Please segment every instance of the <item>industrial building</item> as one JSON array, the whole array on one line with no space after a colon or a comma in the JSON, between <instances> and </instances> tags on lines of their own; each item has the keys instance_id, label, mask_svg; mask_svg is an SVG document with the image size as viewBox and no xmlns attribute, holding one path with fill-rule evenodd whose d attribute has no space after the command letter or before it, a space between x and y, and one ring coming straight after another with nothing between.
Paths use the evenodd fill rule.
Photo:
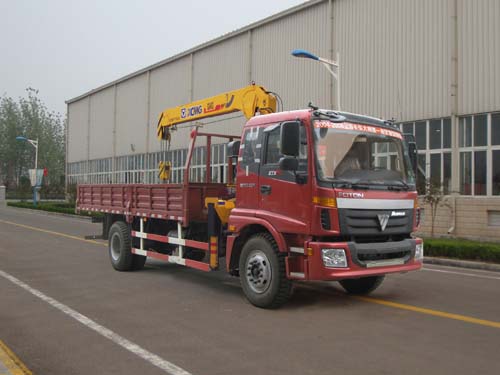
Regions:
<instances>
[{"instance_id":1,"label":"industrial building","mask_svg":"<svg viewBox=\"0 0 500 375\"><path fill-rule=\"evenodd\" d=\"M342 110L395 120L405 132L414 132L419 150L419 163L427 178L441 182L448 198L437 214L435 232L440 235L500 240L500 0L312 0L193 48L67 101L68 108L67 145L67 183L158 183L158 160L171 160L173 164L173 182L179 182L188 143L188 135L192 124L181 125L174 135L169 150L163 150L156 136L156 124L161 110L245 86L253 81L280 95L284 110L303 108L310 102L322 108L334 108L337 101L334 79L320 64L290 56L291 49L302 48L332 60L340 55L340 102ZM246 118L235 115L202 122L214 132L239 135ZM214 144L212 153L216 156L212 176L219 181L225 181L225 146ZM194 180L203 174L204 165L202 148L196 154L191 175ZM425 209L423 231L429 231L430 219Z\"/></svg>"}]
</instances>

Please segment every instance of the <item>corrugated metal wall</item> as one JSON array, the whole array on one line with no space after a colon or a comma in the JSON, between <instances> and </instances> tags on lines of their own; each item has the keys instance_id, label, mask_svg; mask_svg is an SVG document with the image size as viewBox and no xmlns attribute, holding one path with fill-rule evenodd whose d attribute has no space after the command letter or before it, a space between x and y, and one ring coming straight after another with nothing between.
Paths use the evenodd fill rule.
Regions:
<instances>
[{"instance_id":1,"label":"corrugated metal wall","mask_svg":"<svg viewBox=\"0 0 500 375\"><path fill-rule=\"evenodd\" d=\"M285 110L305 108L310 101L321 107L330 107L330 74L321 66L309 60L295 58L290 54L292 50L299 48L312 51L320 55L328 57L330 52L328 46L330 35L328 23L328 2L324 2L297 13L262 26L252 31L252 79L282 96Z\"/></svg>"},{"instance_id":2,"label":"corrugated metal wall","mask_svg":"<svg viewBox=\"0 0 500 375\"><path fill-rule=\"evenodd\" d=\"M250 84L249 74L250 64L250 60L249 37L247 33L242 34L225 40L217 44L195 52L193 55L193 100L197 100L212 96L220 93L243 87ZM223 117L218 117L217 120L230 119L216 123L210 124L209 132L228 134L240 134L243 125L246 120L238 114L233 114ZM172 148L186 148L189 135L190 125L182 125L180 130L176 133L172 143ZM203 123L212 122L216 119L208 119L200 122Z\"/></svg>"},{"instance_id":3,"label":"corrugated metal wall","mask_svg":"<svg viewBox=\"0 0 500 375\"><path fill-rule=\"evenodd\" d=\"M333 58L340 51L341 73L341 106L345 110L406 121L450 116L453 107L452 86L455 80L453 57L455 42L458 46L458 82L459 94L458 113L475 113L500 109L500 0L333 0L318 2L304 5L296 11L230 35L213 44L200 47L179 58L116 83L116 109L114 106L114 86L92 93L89 107L89 95L69 103L68 162L113 156L114 143L116 147L116 156L158 151L161 143L156 139L156 124L158 115L163 109L244 86L252 80L281 95L285 110L305 107L309 101L322 107L331 107L334 102L331 77L320 64L290 56L290 51L296 48L307 49L321 56ZM210 131L239 134L246 119L242 117L210 125ZM189 129L181 125L172 142L171 149L186 148ZM455 4L458 15L458 32L455 36L454 16ZM116 136L113 144L112 131L116 123Z\"/></svg>"},{"instance_id":4,"label":"corrugated metal wall","mask_svg":"<svg viewBox=\"0 0 500 375\"><path fill-rule=\"evenodd\" d=\"M500 0L458 0L459 68L459 113L467 114L500 110Z\"/></svg>"},{"instance_id":5,"label":"corrugated metal wall","mask_svg":"<svg viewBox=\"0 0 500 375\"><path fill-rule=\"evenodd\" d=\"M89 159L95 159L106 158L112 156L113 135L114 121L114 87L110 87L89 97L91 101L90 122L89 151Z\"/></svg>"},{"instance_id":6,"label":"corrugated metal wall","mask_svg":"<svg viewBox=\"0 0 500 375\"><path fill-rule=\"evenodd\" d=\"M149 152L160 151L160 142L156 137L156 127L159 115L164 109L188 103L191 99L191 57L188 56L152 70L150 79L151 83L150 92L149 128L148 126L149 138Z\"/></svg>"},{"instance_id":7,"label":"corrugated metal wall","mask_svg":"<svg viewBox=\"0 0 500 375\"><path fill-rule=\"evenodd\" d=\"M147 73L132 78L117 85L116 102L116 156L126 155L136 153L142 153L146 152L146 143L148 126L147 119L148 107L147 109L148 87Z\"/></svg>"},{"instance_id":8,"label":"corrugated metal wall","mask_svg":"<svg viewBox=\"0 0 500 375\"><path fill-rule=\"evenodd\" d=\"M194 53L193 78L193 100L202 99L218 93L236 89L249 84L249 77L248 73L250 68L249 37L246 33L223 41L213 46L201 50Z\"/></svg>"},{"instance_id":9,"label":"corrugated metal wall","mask_svg":"<svg viewBox=\"0 0 500 375\"><path fill-rule=\"evenodd\" d=\"M67 163L82 161L88 159L88 155L89 107L89 96L73 103L68 106L68 124L67 149L68 149L67 156Z\"/></svg>"},{"instance_id":10,"label":"corrugated metal wall","mask_svg":"<svg viewBox=\"0 0 500 375\"><path fill-rule=\"evenodd\" d=\"M450 114L451 106L450 91L452 75L451 68L451 57L450 0L336 0L334 4L334 49L340 52L341 68L341 93L342 109L372 115L379 117L409 120L446 116Z\"/></svg>"}]
</instances>

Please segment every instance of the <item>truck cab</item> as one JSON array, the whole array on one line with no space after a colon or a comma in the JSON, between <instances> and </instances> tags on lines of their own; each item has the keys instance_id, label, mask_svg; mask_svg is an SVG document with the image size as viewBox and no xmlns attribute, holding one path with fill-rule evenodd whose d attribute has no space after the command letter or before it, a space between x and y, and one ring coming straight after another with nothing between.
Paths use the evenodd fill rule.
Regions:
<instances>
[{"instance_id":1,"label":"truck cab","mask_svg":"<svg viewBox=\"0 0 500 375\"><path fill-rule=\"evenodd\" d=\"M260 232L269 233L275 242L276 249L285 259L287 278L301 280L342 280L341 284L349 291L364 292L379 284L384 274L421 269L423 254L422 241L412 236L419 224L420 213L415 184L415 175L407 145L401 132L392 123L366 116L317 109L316 108L254 117L247 122L242 135L236 177L236 203L229 217L228 264L229 271L242 273L242 262L237 262L249 237ZM256 279L255 273L250 272L247 281ZM264 261L261 256L259 268L265 270ZM250 268L243 263L246 277ZM369 287L359 287L368 283Z\"/></svg>"}]
</instances>

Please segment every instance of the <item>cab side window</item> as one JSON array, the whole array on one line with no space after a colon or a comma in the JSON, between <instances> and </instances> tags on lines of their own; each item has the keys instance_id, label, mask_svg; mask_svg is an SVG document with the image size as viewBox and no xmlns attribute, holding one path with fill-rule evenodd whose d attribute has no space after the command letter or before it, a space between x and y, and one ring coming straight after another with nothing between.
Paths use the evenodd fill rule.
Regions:
<instances>
[{"instance_id":1,"label":"cab side window","mask_svg":"<svg viewBox=\"0 0 500 375\"><path fill-rule=\"evenodd\" d=\"M263 164L278 164L280 160L283 156L280 151L281 127L277 124L266 129L265 132L268 135L264 138L266 139L265 156ZM307 170L307 140L305 127L301 124L300 131L300 153L298 158L299 160L299 171L306 172Z\"/></svg>"},{"instance_id":2,"label":"cab side window","mask_svg":"<svg viewBox=\"0 0 500 375\"><path fill-rule=\"evenodd\" d=\"M277 127L268 133L267 142L266 153L265 164L277 164L282 156L280 152L280 133L281 127Z\"/></svg>"},{"instance_id":3,"label":"cab side window","mask_svg":"<svg viewBox=\"0 0 500 375\"><path fill-rule=\"evenodd\" d=\"M240 147L240 165L243 169L247 169L251 172L256 173L258 169L260 162L261 154L261 135L262 133L260 128L251 128L246 130L243 137L243 141Z\"/></svg>"}]
</instances>

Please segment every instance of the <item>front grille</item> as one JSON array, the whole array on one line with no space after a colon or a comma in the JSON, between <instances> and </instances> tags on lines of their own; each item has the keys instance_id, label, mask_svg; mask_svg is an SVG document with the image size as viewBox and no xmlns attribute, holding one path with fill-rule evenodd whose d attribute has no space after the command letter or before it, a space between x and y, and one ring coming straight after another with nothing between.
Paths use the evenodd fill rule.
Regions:
<instances>
[{"instance_id":1,"label":"front grille","mask_svg":"<svg viewBox=\"0 0 500 375\"><path fill-rule=\"evenodd\" d=\"M358 259L361 261L375 261L393 259L397 259L406 257L412 254L410 250L407 251L396 252L390 253L368 253L364 254L362 253L358 253Z\"/></svg>"},{"instance_id":2,"label":"front grille","mask_svg":"<svg viewBox=\"0 0 500 375\"><path fill-rule=\"evenodd\" d=\"M372 268L376 262L390 261L391 260L400 259L404 263L408 262L413 257L415 250L415 240L410 238L399 241L391 241L383 243L376 242L370 243L349 242L348 245L352 261L360 266L366 267L370 264Z\"/></svg>"},{"instance_id":3,"label":"front grille","mask_svg":"<svg viewBox=\"0 0 500 375\"><path fill-rule=\"evenodd\" d=\"M361 239L361 237L369 237L390 236L406 234L412 232L413 216L413 209L399 210L388 210L338 209L341 234L355 237ZM379 215L388 215L388 222L383 230L379 219ZM397 212L400 213L404 212L405 216L396 216L392 214Z\"/></svg>"},{"instance_id":4,"label":"front grille","mask_svg":"<svg viewBox=\"0 0 500 375\"><path fill-rule=\"evenodd\" d=\"M321 209L321 223L322 229L326 230L330 230L331 229L330 214L329 210L327 209Z\"/></svg>"},{"instance_id":5,"label":"front grille","mask_svg":"<svg viewBox=\"0 0 500 375\"><path fill-rule=\"evenodd\" d=\"M387 242L391 240L391 237L389 236L356 236L358 237L353 237L354 242L359 243L364 243L383 242Z\"/></svg>"}]
</instances>

